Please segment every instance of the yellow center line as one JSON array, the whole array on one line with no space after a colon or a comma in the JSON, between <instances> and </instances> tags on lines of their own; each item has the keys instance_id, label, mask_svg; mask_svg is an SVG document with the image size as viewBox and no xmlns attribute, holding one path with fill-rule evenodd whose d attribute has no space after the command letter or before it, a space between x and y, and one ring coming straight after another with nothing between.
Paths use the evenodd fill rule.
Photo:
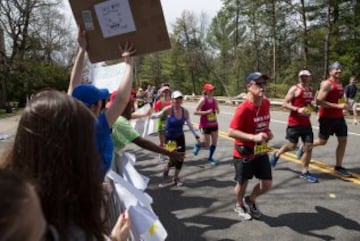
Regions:
<instances>
[{"instance_id":1,"label":"yellow center line","mask_svg":"<svg viewBox=\"0 0 360 241\"><path fill-rule=\"evenodd\" d=\"M351 182L355 184L360 185L360 174L352 172L351 171L352 177L344 177L338 174L333 171L333 166L327 164L321 161L313 159L311 159L311 162L309 166L310 168L339 178L345 181ZM302 164L302 161L297 159L295 154L291 153L292 152L288 152L281 155L281 159L284 159L297 164ZM219 136L223 138L228 140L233 141L233 138L229 137L227 132L226 132L219 130ZM271 151L275 151L279 149L272 148ZM194 126L198 126L198 124L194 124Z\"/></svg>"}]
</instances>

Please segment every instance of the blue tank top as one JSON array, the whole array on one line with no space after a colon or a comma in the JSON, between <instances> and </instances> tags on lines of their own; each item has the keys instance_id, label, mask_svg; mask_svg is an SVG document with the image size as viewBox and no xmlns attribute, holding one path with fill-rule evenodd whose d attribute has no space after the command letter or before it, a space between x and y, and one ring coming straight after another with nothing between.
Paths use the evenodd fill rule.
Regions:
<instances>
[{"instance_id":1,"label":"blue tank top","mask_svg":"<svg viewBox=\"0 0 360 241\"><path fill-rule=\"evenodd\" d=\"M165 126L166 136L169 138L175 138L183 135L184 133L183 128L185 121L184 113L184 109L181 107L182 112L182 116L181 119L177 119L174 112L174 107L172 107L171 110L171 114L166 120L166 128Z\"/></svg>"}]
</instances>

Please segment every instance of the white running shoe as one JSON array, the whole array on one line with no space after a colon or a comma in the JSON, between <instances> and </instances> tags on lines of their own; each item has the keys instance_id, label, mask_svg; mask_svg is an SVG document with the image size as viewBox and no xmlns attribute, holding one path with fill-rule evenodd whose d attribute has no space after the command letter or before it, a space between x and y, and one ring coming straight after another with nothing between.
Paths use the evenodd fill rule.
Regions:
<instances>
[{"instance_id":1,"label":"white running shoe","mask_svg":"<svg viewBox=\"0 0 360 241\"><path fill-rule=\"evenodd\" d=\"M234 212L238 214L243 220L251 220L252 218L252 216L250 215L245 207L237 206L234 207Z\"/></svg>"}]
</instances>

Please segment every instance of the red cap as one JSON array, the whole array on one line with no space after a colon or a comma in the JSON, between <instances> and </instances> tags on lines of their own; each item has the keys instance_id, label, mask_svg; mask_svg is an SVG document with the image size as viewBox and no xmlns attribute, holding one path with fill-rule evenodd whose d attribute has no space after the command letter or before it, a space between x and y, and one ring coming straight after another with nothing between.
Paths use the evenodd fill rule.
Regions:
<instances>
[{"instance_id":1,"label":"red cap","mask_svg":"<svg viewBox=\"0 0 360 241\"><path fill-rule=\"evenodd\" d=\"M211 84L207 83L203 86L203 90L208 91L214 90L215 88L215 86Z\"/></svg>"}]
</instances>

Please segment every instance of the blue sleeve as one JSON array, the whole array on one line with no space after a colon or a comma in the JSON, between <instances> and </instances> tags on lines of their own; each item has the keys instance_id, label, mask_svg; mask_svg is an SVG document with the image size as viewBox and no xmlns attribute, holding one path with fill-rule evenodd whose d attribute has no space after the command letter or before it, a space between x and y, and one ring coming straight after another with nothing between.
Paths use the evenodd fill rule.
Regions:
<instances>
[{"instance_id":1,"label":"blue sleeve","mask_svg":"<svg viewBox=\"0 0 360 241\"><path fill-rule=\"evenodd\" d=\"M102 160L102 166L105 174L107 171L110 167L112 159L113 153L113 144L111 136L111 129L109 126L106 118L105 113L101 113L98 117L95 125L96 135L96 143L97 149L101 156Z\"/></svg>"}]
</instances>

